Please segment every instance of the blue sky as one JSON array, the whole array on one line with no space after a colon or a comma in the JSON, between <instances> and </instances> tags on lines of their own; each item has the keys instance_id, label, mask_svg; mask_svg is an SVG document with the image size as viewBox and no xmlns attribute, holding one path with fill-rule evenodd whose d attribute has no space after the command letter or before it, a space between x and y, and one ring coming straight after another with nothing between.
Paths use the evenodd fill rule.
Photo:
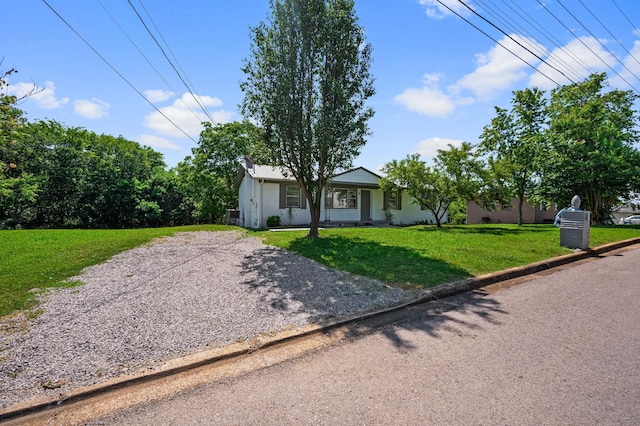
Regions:
<instances>
[{"instance_id":1,"label":"blue sky","mask_svg":"<svg viewBox=\"0 0 640 426\"><path fill-rule=\"evenodd\" d=\"M376 94L369 102L376 112L369 125L373 133L354 165L377 170L385 163L418 151L427 160L449 143L475 142L494 114L494 106L508 107L512 91L534 86L548 90L559 84L582 80L592 72L607 71L613 88L640 90L640 8L635 0L464 0L478 15L455 0L356 0L356 12L373 48L372 73L376 80ZM240 69L251 45L249 28L268 18L269 0L192 0L181 2L162 0L46 0L96 50L130 83L126 82L88 46L41 0L3 1L1 69L17 68L19 72L9 78L11 92L19 95L35 83L44 90L19 105L31 120L48 118L101 133L124 136L162 152L168 165L174 166L190 153L195 144L157 112L136 89L196 141L204 118L180 79L135 14L132 3L170 56L172 52L187 81L218 123L242 119L238 108L243 96L238 84L245 77ZM443 3L492 37L487 36L444 7ZM487 18L505 32L501 32L477 15Z\"/></svg>"}]
</instances>

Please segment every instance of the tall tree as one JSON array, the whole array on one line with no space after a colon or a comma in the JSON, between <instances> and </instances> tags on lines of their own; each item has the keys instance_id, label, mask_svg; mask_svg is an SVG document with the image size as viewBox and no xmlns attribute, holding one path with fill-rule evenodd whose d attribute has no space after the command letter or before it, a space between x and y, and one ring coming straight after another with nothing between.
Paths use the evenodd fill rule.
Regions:
<instances>
[{"instance_id":1,"label":"tall tree","mask_svg":"<svg viewBox=\"0 0 640 426\"><path fill-rule=\"evenodd\" d=\"M560 87L552 91L548 111L550 127L547 136L553 150L544 163L540 192L542 196L565 206L574 195L579 195L583 201L583 208L591 211L592 221L601 223L608 219L614 206L640 188L640 154L634 145L640 141L637 125L639 117L633 103L639 98L631 91L607 90L606 74L592 74L586 81Z\"/></svg>"},{"instance_id":2,"label":"tall tree","mask_svg":"<svg viewBox=\"0 0 640 426\"><path fill-rule=\"evenodd\" d=\"M245 94L241 107L245 116L255 119L264 130L266 145L273 155L275 164L287 168L300 186L308 202L311 218L309 237L317 238L323 189L327 181L337 170L349 168L365 143L365 138L369 133L367 122L373 116L373 110L364 104L374 94L373 79L369 71L371 59L371 46L365 42L364 32L355 14L353 0L270 0L270 23L262 23L252 29L251 56L245 60L243 69L247 79L240 85Z\"/></svg>"},{"instance_id":3,"label":"tall tree","mask_svg":"<svg viewBox=\"0 0 640 426\"><path fill-rule=\"evenodd\" d=\"M545 150L544 137L546 126L546 103L543 91L534 88L513 92L512 106L511 110L496 107L496 116L492 119L491 124L485 127L481 136L480 151L490 155L490 163L494 166L494 170L500 170L505 178L507 187L518 200L518 224L522 226L522 212L525 196L532 196L540 177L538 165L538 160Z\"/></svg>"},{"instance_id":4,"label":"tall tree","mask_svg":"<svg viewBox=\"0 0 640 426\"><path fill-rule=\"evenodd\" d=\"M399 161L395 160L385 165L382 170L385 176L381 180L380 186L385 190L393 188L398 188L412 196L422 208L431 212L435 218L437 227L440 227L452 204L458 201L466 202L474 200L484 191L487 172L483 163L474 152L471 144L464 142L460 148L449 145L449 150L439 150L433 166L429 166L419 158L419 154L408 155L405 159Z\"/></svg>"},{"instance_id":5,"label":"tall tree","mask_svg":"<svg viewBox=\"0 0 640 426\"><path fill-rule=\"evenodd\" d=\"M33 90L20 99L8 93L8 76L17 72L14 68L7 71L0 70L0 228L22 225L26 216L31 217L35 215L35 205L39 183L39 179L33 173L29 173L27 168L29 161L34 155L34 150L24 142L23 131L26 120L21 110L16 107L19 101L32 94L38 89L34 86Z\"/></svg>"},{"instance_id":6,"label":"tall tree","mask_svg":"<svg viewBox=\"0 0 640 426\"><path fill-rule=\"evenodd\" d=\"M198 146L192 149L192 156L188 156L178 167L178 174L185 190L193 201L195 208L195 213L199 221L208 222L219 222L225 217L226 209L238 207L238 194L234 184L237 174L239 163L245 156L250 156L259 162L269 162L269 158L264 156L264 148L262 144L262 130L247 121L213 125L205 123L198 142Z\"/></svg>"}]
</instances>

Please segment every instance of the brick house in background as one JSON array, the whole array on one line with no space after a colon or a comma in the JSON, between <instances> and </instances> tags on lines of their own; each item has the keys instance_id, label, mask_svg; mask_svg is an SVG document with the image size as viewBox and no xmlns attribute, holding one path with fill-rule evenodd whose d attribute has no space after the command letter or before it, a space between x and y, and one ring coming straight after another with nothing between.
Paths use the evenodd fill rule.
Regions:
<instances>
[{"instance_id":1,"label":"brick house in background","mask_svg":"<svg viewBox=\"0 0 640 426\"><path fill-rule=\"evenodd\" d=\"M509 223L518 224L518 198L510 198L510 204L497 205L494 210L486 209L483 208L475 202L471 201L467 203L467 215L466 224L497 223ZM523 204L522 215L522 224L532 224L553 223L555 217L558 212L556 205L547 206L540 204L531 205L526 199Z\"/></svg>"}]
</instances>

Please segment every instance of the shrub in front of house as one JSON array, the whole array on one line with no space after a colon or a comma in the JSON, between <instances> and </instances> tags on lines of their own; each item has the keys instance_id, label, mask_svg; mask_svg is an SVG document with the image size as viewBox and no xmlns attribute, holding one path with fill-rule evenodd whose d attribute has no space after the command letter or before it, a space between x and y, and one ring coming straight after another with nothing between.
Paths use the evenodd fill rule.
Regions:
<instances>
[{"instance_id":1,"label":"shrub in front of house","mask_svg":"<svg viewBox=\"0 0 640 426\"><path fill-rule=\"evenodd\" d=\"M269 227L273 227L280 226L281 224L281 220L280 216L276 215L272 215L274 216L269 216L267 219L267 226Z\"/></svg>"}]
</instances>

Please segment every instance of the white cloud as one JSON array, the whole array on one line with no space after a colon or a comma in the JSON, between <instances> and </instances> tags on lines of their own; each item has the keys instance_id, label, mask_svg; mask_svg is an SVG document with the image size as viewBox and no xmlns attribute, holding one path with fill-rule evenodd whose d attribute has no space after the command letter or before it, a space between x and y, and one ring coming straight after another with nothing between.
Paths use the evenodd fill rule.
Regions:
<instances>
[{"instance_id":1,"label":"white cloud","mask_svg":"<svg viewBox=\"0 0 640 426\"><path fill-rule=\"evenodd\" d=\"M81 116L86 118L93 119L100 118L108 115L108 111L110 104L106 102L100 100L94 97L91 101L82 99L74 101L74 109L77 114Z\"/></svg>"},{"instance_id":2,"label":"white cloud","mask_svg":"<svg viewBox=\"0 0 640 426\"><path fill-rule=\"evenodd\" d=\"M438 74L428 74L423 77L424 83L422 88L409 88L400 94L394 97L394 101L401 104L410 111L416 112L420 114L432 117L445 117L450 115L455 109L455 104L451 98L436 86L441 76Z\"/></svg>"},{"instance_id":3,"label":"white cloud","mask_svg":"<svg viewBox=\"0 0 640 426\"><path fill-rule=\"evenodd\" d=\"M152 135L142 134L137 139L141 144L149 146L149 147L166 149L180 151L182 148L174 143L164 138L158 136Z\"/></svg>"},{"instance_id":4,"label":"white cloud","mask_svg":"<svg viewBox=\"0 0 640 426\"><path fill-rule=\"evenodd\" d=\"M579 39L574 39L563 47L554 49L548 56L545 62L538 67L538 71L531 76L530 85L538 87L546 90L551 89L556 87L556 82L560 85L570 83L571 80L578 81L583 79L593 72L609 71L609 66L614 66L618 61L602 46L598 40L592 37L582 37ZM560 71L552 69L551 65Z\"/></svg>"},{"instance_id":5,"label":"white cloud","mask_svg":"<svg viewBox=\"0 0 640 426\"><path fill-rule=\"evenodd\" d=\"M462 140L452 139L447 138L433 137L424 140L418 143L414 149L413 153L418 153L427 162L436 156L438 150L446 150L450 147L447 145L451 145L455 147L460 147L463 142Z\"/></svg>"},{"instance_id":6,"label":"white cloud","mask_svg":"<svg viewBox=\"0 0 640 426\"><path fill-rule=\"evenodd\" d=\"M156 102L162 102L172 98L176 96L175 92L170 91L158 90L145 90L144 93L145 97L151 102L155 103Z\"/></svg>"},{"instance_id":7,"label":"white cloud","mask_svg":"<svg viewBox=\"0 0 640 426\"><path fill-rule=\"evenodd\" d=\"M432 117L446 117L452 114L458 106L467 106L479 101L491 101L505 91L511 89L516 82L526 79L528 65L517 57L514 53L531 64L535 64L540 61L522 45L542 57L546 54L546 48L533 40L512 34L512 38L504 37L500 42L504 47L497 45L488 52L476 55L477 67L474 71L464 76L455 83L443 90L437 86L442 76L438 74L428 74L424 76L423 88L408 88L393 99L401 104L408 110Z\"/></svg>"},{"instance_id":8,"label":"white cloud","mask_svg":"<svg viewBox=\"0 0 640 426\"><path fill-rule=\"evenodd\" d=\"M505 48L499 45L492 48L488 53L476 55L478 69L460 79L451 89L455 93L464 90L470 90L478 100L489 101L517 82L526 78L527 74L526 70L529 66L518 57L533 65L540 61L531 53L514 41L515 39L522 45L542 57L546 54L546 49L534 40L516 35L510 35L514 40L505 36L500 42Z\"/></svg>"},{"instance_id":9,"label":"white cloud","mask_svg":"<svg viewBox=\"0 0 640 426\"><path fill-rule=\"evenodd\" d=\"M625 67L620 67L619 76L612 73L608 73L609 81L613 87L628 90L633 89L630 84L635 88L638 88L637 78L640 74L640 40L636 40L630 51L632 55L628 55L621 60Z\"/></svg>"},{"instance_id":10,"label":"white cloud","mask_svg":"<svg viewBox=\"0 0 640 426\"><path fill-rule=\"evenodd\" d=\"M441 19L442 18L453 15L452 10L463 16L467 16L470 12L462 3L457 0L441 0L441 2L434 0L420 0L420 4L426 7L426 12L429 17ZM471 0L467 0L466 3L469 7L473 8ZM442 5L446 5L446 7Z\"/></svg>"},{"instance_id":11,"label":"white cloud","mask_svg":"<svg viewBox=\"0 0 640 426\"><path fill-rule=\"evenodd\" d=\"M160 108L160 110L167 118L157 111L153 111L145 116L144 125L162 135L173 137L185 137L184 133L171 123L168 118L181 129L193 138L197 138L202 130L202 121L209 121L208 117L202 112L200 107L194 98L189 93L185 93L182 97L174 101L172 105ZM212 116L217 123L226 123L230 121L233 115L231 111L219 110L211 113ZM222 101L218 98L206 96L200 96L199 100L207 108L222 106Z\"/></svg>"},{"instance_id":12,"label":"white cloud","mask_svg":"<svg viewBox=\"0 0 640 426\"><path fill-rule=\"evenodd\" d=\"M59 108L68 103L69 98L64 98L58 99L56 96L56 87L54 83L50 81L46 81L43 87L37 87L32 83L21 82L9 85L9 93L19 98L27 95L35 90L36 91L27 98L34 101L35 101L37 106L40 108L49 110Z\"/></svg>"}]
</instances>

